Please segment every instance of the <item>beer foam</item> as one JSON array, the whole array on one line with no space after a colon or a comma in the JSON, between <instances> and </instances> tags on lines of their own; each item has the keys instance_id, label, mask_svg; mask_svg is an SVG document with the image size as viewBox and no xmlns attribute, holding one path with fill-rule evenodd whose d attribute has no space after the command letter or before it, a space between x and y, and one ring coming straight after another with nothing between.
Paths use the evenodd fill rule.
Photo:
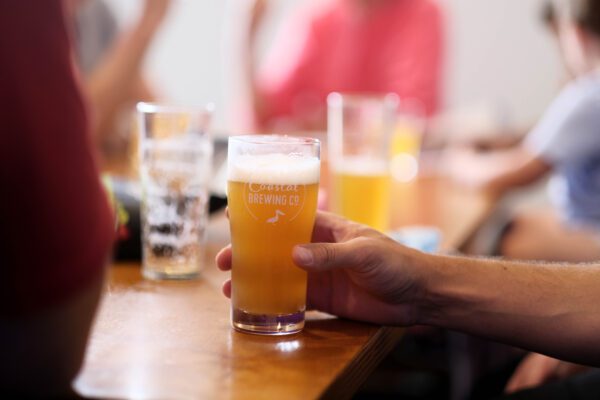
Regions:
<instances>
[{"instance_id":1,"label":"beer foam","mask_svg":"<svg viewBox=\"0 0 600 400\"><path fill-rule=\"evenodd\" d=\"M363 156L345 156L343 160L341 160L335 164L334 169L337 173L342 173L363 176L379 176L389 174L388 169L384 160Z\"/></svg>"},{"instance_id":2,"label":"beer foam","mask_svg":"<svg viewBox=\"0 0 600 400\"><path fill-rule=\"evenodd\" d=\"M228 181L260 183L265 184L291 184L298 185L318 183L320 175L320 160L316 157L297 156L282 154L268 154L264 155L240 155L229 161L228 166Z\"/></svg>"}]
</instances>

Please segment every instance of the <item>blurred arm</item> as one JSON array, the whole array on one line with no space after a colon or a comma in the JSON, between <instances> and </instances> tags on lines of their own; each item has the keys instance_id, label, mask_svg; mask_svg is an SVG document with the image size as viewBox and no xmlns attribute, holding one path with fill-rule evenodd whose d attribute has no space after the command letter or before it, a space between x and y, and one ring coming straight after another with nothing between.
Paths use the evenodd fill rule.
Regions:
<instances>
[{"instance_id":1,"label":"blurred arm","mask_svg":"<svg viewBox=\"0 0 600 400\"><path fill-rule=\"evenodd\" d=\"M17 396L58 396L68 391L72 380L80 368L91 323L98 300L103 277L103 269L110 250L113 226L111 214L98 175L92 152L85 109L75 78L61 0L50 0L37 3L35 7L19 0L8 0L0 3L0 24L6 32L0 36L0 55L11 61L0 63L0 81L4 82L0 96L0 113L4 131L0 138L0 180L5 191L0 198L0 269L2 276L0 283L0 392Z\"/></svg>"},{"instance_id":2,"label":"blurred arm","mask_svg":"<svg viewBox=\"0 0 600 400\"><path fill-rule=\"evenodd\" d=\"M551 164L539 157L535 156L523 146L518 145L507 149L488 152L477 152L471 149L451 149L447 161L447 170L454 179L468 186L479 188L497 195L502 194L512 188L523 186L533 183L545 176L552 168Z\"/></svg>"},{"instance_id":3,"label":"blurred arm","mask_svg":"<svg viewBox=\"0 0 600 400\"><path fill-rule=\"evenodd\" d=\"M147 0L143 14L136 26L128 32L122 35L111 48L98 66L89 75L86 83L87 91L94 110L94 133L100 137L110 133L117 113L125 102L145 99L150 94L142 78L141 69L145 55L156 33L168 10L171 0Z\"/></svg>"}]
</instances>

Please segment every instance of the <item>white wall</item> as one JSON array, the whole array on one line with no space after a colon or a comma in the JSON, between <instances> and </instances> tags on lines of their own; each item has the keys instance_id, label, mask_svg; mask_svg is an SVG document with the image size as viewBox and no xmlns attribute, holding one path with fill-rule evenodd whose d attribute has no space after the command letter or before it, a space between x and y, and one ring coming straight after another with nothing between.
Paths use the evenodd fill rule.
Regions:
<instances>
[{"instance_id":1,"label":"white wall","mask_svg":"<svg viewBox=\"0 0 600 400\"><path fill-rule=\"evenodd\" d=\"M447 69L447 107L467 106L483 102L505 108L506 112L513 123L524 124L534 122L557 90L562 76L562 71L557 47L551 35L539 20L541 0L446 0L448 16L448 31L449 35Z\"/></svg>"},{"instance_id":2,"label":"white wall","mask_svg":"<svg viewBox=\"0 0 600 400\"><path fill-rule=\"evenodd\" d=\"M534 121L556 91L561 74L557 51L551 38L538 20L540 0L440 0L447 13L448 48L447 53L446 106L454 108L488 105L503 109L513 124L526 124ZM171 12L150 52L147 62L148 73L157 84L167 100L190 103L214 102L217 107L216 128L228 130L236 128L236 107L240 98L239 61L235 54L235 44L242 28L240 21L248 0L175 0ZM263 47L267 47L272 33L285 15L302 2L298 0L271 0L275 7L263 36ZM134 19L142 0L108 0L124 25Z\"/></svg>"}]
</instances>

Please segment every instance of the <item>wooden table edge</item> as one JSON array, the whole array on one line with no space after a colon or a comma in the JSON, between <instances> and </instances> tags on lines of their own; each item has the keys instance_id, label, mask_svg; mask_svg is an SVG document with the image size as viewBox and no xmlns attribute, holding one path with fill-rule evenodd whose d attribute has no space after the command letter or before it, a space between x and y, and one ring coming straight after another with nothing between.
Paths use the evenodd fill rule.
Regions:
<instances>
[{"instance_id":1,"label":"wooden table edge","mask_svg":"<svg viewBox=\"0 0 600 400\"><path fill-rule=\"evenodd\" d=\"M332 383L319 397L321 399L348 399L352 397L372 372L397 344L403 336L404 328L384 326L382 326L377 331L365 344L354 359L350 362Z\"/></svg>"}]
</instances>

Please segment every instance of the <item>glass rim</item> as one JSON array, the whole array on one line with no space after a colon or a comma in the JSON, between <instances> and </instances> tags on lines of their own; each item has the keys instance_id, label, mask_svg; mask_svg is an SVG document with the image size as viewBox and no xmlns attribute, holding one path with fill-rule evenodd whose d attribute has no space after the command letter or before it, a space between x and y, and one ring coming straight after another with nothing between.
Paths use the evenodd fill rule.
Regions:
<instances>
[{"instance_id":1,"label":"glass rim","mask_svg":"<svg viewBox=\"0 0 600 400\"><path fill-rule=\"evenodd\" d=\"M335 107L350 105L355 105L363 101L378 101L385 105L391 105L397 108L400 103L400 98L395 92L363 92L365 93L357 92L330 92L327 97L327 104L330 106L337 106Z\"/></svg>"},{"instance_id":2,"label":"glass rim","mask_svg":"<svg viewBox=\"0 0 600 400\"><path fill-rule=\"evenodd\" d=\"M211 115L214 113L214 103L196 104L173 104L158 102L138 102L136 105L136 110L141 113L193 113L203 113Z\"/></svg>"},{"instance_id":3,"label":"glass rim","mask_svg":"<svg viewBox=\"0 0 600 400\"><path fill-rule=\"evenodd\" d=\"M258 145L263 144L278 145L276 144L287 145L305 145L309 146L320 145L320 140L315 138L302 136L296 136L273 134L248 134L242 135L229 136L228 141L236 141L241 143Z\"/></svg>"}]
</instances>

